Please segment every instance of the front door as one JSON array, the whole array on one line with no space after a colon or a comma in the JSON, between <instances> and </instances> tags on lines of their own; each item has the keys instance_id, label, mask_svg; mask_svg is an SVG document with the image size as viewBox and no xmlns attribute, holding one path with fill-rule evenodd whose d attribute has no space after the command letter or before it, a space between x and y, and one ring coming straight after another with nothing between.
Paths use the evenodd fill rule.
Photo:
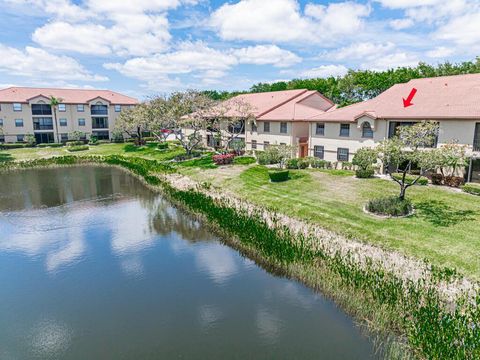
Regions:
<instances>
[{"instance_id":1,"label":"front door","mask_svg":"<svg viewBox=\"0 0 480 360\"><path fill-rule=\"evenodd\" d=\"M302 144L300 144L299 155L300 158L303 158L307 156L308 150L308 144L304 143Z\"/></svg>"},{"instance_id":2,"label":"front door","mask_svg":"<svg viewBox=\"0 0 480 360\"><path fill-rule=\"evenodd\" d=\"M469 176L471 176L470 180L471 182L480 183L480 159L474 159L472 162L471 175Z\"/></svg>"}]
</instances>

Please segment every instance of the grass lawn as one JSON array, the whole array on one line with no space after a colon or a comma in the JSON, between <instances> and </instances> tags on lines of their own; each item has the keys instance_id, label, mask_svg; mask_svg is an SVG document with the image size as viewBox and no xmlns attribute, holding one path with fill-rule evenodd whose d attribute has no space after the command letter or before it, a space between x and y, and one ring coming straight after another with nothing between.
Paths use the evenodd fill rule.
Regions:
<instances>
[{"instance_id":1,"label":"grass lawn","mask_svg":"<svg viewBox=\"0 0 480 360\"><path fill-rule=\"evenodd\" d=\"M397 194L399 190L398 184L382 179L356 179L350 171L324 171L315 169L291 171L291 180L281 183L270 183L266 167L256 166L245 168L228 166L215 170L191 171L187 174L201 181L208 181L215 185L232 191L254 203L270 206L285 214L303 219L344 235L400 251L421 259L425 258L437 265L452 267L473 278L480 279L480 234L480 198L450 189L430 186L415 186L408 189L407 195L413 202L417 212L408 218L394 219L380 219L364 213L362 209L368 199Z\"/></svg>"},{"instance_id":2,"label":"grass lawn","mask_svg":"<svg viewBox=\"0 0 480 360\"><path fill-rule=\"evenodd\" d=\"M82 156L83 155L110 155L117 154L125 156L129 156L140 157L150 159L155 159L161 161L167 161L172 159L176 156L184 154L183 148L177 145L170 144L170 149L166 150L161 150L157 149L156 144L152 143L145 146L137 147L130 143L111 143L109 144L102 144L89 147L89 150L72 153L67 151L67 147L53 148L25 148L0 151L0 162L13 160L17 161L41 158L45 158L53 156L74 155Z\"/></svg>"}]
</instances>

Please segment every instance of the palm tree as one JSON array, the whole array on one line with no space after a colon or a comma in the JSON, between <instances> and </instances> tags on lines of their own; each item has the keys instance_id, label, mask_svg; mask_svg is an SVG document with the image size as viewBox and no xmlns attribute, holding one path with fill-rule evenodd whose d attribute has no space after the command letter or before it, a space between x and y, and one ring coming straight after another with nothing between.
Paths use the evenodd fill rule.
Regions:
<instances>
[{"instance_id":1,"label":"palm tree","mask_svg":"<svg viewBox=\"0 0 480 360\"><path fill-rule=\"evenodd\" d=\"M56 142L60 142L58 130L57 115L57 108L59 104L63 101L63 99L54 97L55 96L50 96L50 106L52 107L53 111L53 117L55 125L55 128Z\"/></svg>"}]
</instances>

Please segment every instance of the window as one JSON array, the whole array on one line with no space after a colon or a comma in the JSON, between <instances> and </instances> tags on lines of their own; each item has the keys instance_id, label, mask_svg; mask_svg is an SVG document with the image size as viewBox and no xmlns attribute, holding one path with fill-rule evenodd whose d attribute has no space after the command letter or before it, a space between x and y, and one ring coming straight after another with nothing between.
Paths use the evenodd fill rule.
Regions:
<instances>
[{"instance_id":1,"label":"window","mask_svg":"<svg viewBox=\"0 0 480 360\"><path fill-rule=\"evenodd\" d=\"M48 104L33 104L31 105L32 115L51 115L52 113L51 106Z\"/></svg>"},{"instance_id":2,"label":"window","mask_svg":"<svg viewBox=\"0 0 480 360\"><path fill-rule=\"evenodd\" d=\"M115 112L121 112L121 105L115 105L114 108L115 108Z\"/></svg>"},{"instance_id":3,"label":"window","mask_svg":"<svg viewBox=\"0 0 480 360\"><path fill-rule=\"evenodd\" d=\"M109 140L109 132L107 131L94 131L93 133L92 131L92 136L94 136L99 140Z\"/></svg>"},{"instance_id":4,"label":"window","mask_svg":"<svg viewBox=\"0 0 480 360\"><path fill-rule=\"evenodd\" d=\"M23 142L24 140L24 135L17 135L16 138L17 138L17 142Z\"/></svg>"},{"instance_id":5,"label":"window","mask_svg":"<svg viewBox=\"0 0 480 360\"><path fill-rule=\"evenodd\" d=\"M66 133L62 133L60 134L61 138L61 141L64 142L68 141L68 134Z\"/></svg>"},{"instance_id":6,"label":"window","mask_svg":"<svg viewBox=\"0 0 480 360\"><path fill-rule=\"evenodd\" d=\"M65 118L60 118L59 121L59 125L63 127L67 126L67 119Z\"/></svg>"},{"instance_id":7,"label":"window","mask_svg":"<svg viewBox=\"0 0 480 360\"><path fill-rule=\"evenodd\" d=\"M84 112L84 104L77 104L77 112Z\"/></svg>"},{"instance_id":8,"label":"window","mask_svg":"<svg viewBox=\"0 0 480 360\"><path fill-rule=\"evenodd\" d=\"M15 126L18 127L22 127L24 126L23 119L15 119Z\"/></svg>"},{"instance_id":9,"label":"window","mask_svg":"<svg viewBox=\"0 0 480 360\"><path fill-rule=\"evenodd\" d=\"M347 162L349 161L349 149L347 148L338 148L337 151L337 159L338 161Z\"/></svg>"},{"instance_id":10,"label":"window","mask_svg":"<svg viewBox=\"0 0 480 360\"><path fill-rule=\"evenodd\" d=\"M22 104L20 103L13 103L13 111L19 112L22 111Z\"/></svg>"},{"instance_id":11,"label":"window","mask_svg":"<svg viewBox=\"0 0 480 360\"><path fill-rule=\"evenodd\" d=\"M5 136L4 135L0 135L0 143L4 143L5 141Z\"/></svg>"},{"instance_id":12,"label":"window","mask_svg":"<svg viewBox=\"0 0 480 360\"><path fill-rule=\"evenodd\" d=\"M365 122L362 125L362 137L365 138L373 138L373 131L370 124L371 123Z\"/></svg>"},{"instance_id":13,"label":"window","mask_svg":"<svg viewBox=\"0 0 480 360\"><path fill-rule=\"evenodd\" d=\"M287 123L285 122L281 122L280 125L280 133L287 133Z\"/></svg>"},{"instance_id":14,"label":"window","mask_svg":"<svg viewBox=\"0 0 480 360\"><path fill-rule=\"evenodd\" d=\"M264 141L264 149L267 149L269 147L270 143L268 141Z\"/></svg>"},{"instance_id":15,"label":"window","mask_svg":"<svg viewBox=\"0 0 480 360\"><path fill-rule=\"evenodd\" d=\"M0 127L3 127L3 119L0 119Z\"/></svg>"},{"instance_id":16,"label":"window","mask_svg":"<svg viewBox=\"0 0 480 360\"><path fill-rule=\"evenodd\" d=\"M36 117L34 118L33 119L33 124L34 130L53 130L53 121L51 117Z\"/></svg>"},{"instance_id":17,"label":"window","mask_svg":"<svg viewBox=\"0 0 480 360\"><path fill-rule=\"evenodd\" d=\"M257 132L257 125L253 122L252 121L251 127L251 131L253 132Z\"/></svg>"},{"instance_id":18,"label":"window","mask_svg":"<svg viewBox=\"0 0 480 360\"><path fill-rule=\"evenodd\" d=\"M316 157L320 159L324 159L324 146L320 146L316 145L314 147L314 157Z\"/></svg>"},{"instance_id":19,"label":"window","mask_svg":"<svg viewBox=\"0 0 480 360\"><path fill-rule=\"evenodd\" d=\"M257 149L257 142L256 140L252 140L251 143L251 148L253 149Z\"/></svg>"},{"instance_id":20,"label":"window","mask_svg":"<svg viewBox=\"0 0 480 360\"><path fill-rule=\"evenodd\" d=\"M79 118L78 121L78 126L85 126L86 123L84 118Z\"/></svg>"},{"instance_id":21,"label":"window","mask_svg":"<svg viewBox=\"0 0 480 360\"><path fill-rule=\"evenodd\" d=\"M322 137L325 133L325 124L323 123L316 123L316 135L321 135Z\"/></svg>"},{"instance_id":22,"label":"window","mask_svg":"<svg viewBox=\"0 0 480 360\"><path fill-rule=\"evenodd\" d=\"M340 124L340 136L345 137L349 137L350 131L350 124Z\"/></svg>"},{"instance_id":23,"label":"window","mask_svg":"<svg viewBox=\"0 0 480 360\"><path fill-rule=\"evenodd\" d=\"M264 132L270 132L270 122L264 122Z\"/></svg>"},{"instance_id":24,"label":"window","mask_svg":"<svg viewBox=\"0 0 480 360\"><path fill-rule=\"evenodd\" d=\"M66 105L64 104L58 104L58 110L61 112L65 112L66 110Z\"/></svg>"}]
</instances>

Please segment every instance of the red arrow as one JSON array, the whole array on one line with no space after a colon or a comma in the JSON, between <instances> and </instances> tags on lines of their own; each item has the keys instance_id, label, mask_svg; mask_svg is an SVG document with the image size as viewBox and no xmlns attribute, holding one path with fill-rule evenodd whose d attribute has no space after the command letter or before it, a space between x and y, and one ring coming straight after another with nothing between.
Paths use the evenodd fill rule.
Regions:
<instances>
[{"instance_id":1,"label":"red arrow","mask_svg":"<svg viewBox=\"0 0 480 360\"><path fill-rule=\"evenodd\" d=\"M408 99L402 98L403 102L403 104L405 108L415 104L411 102L417 91L417 89L413 87L410 93L407 98Z\"/></svg>"}]
</instances>

